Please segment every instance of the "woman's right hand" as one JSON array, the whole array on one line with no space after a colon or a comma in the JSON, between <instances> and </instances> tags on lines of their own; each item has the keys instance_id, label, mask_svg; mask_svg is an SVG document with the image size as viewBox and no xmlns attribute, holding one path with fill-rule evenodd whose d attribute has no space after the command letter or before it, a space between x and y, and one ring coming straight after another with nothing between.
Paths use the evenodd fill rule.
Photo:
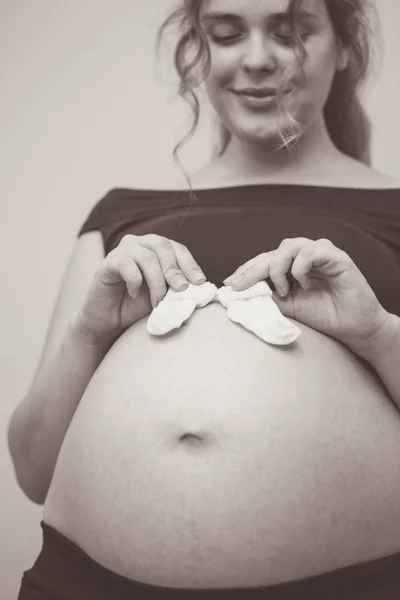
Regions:
<instances>
[{"instance_id":1,"label":"woman's right hand","mask_svg":"<svg viewBox=\"0 0 400 600\"><path fill-rule=\"evenodd\" d=\"M113 343L127 328L150 314L152 310L164 297L169 286L176 291L181 291L187 288L189 282L198 285L205 282L206 278L190 252L184 245L155 234L139 236L129 234L124 236L118 246L107 255L96 271L82 307L75 314L72 321L73 327L91 343L108 345Z\"/></svg>"}]
</instances>

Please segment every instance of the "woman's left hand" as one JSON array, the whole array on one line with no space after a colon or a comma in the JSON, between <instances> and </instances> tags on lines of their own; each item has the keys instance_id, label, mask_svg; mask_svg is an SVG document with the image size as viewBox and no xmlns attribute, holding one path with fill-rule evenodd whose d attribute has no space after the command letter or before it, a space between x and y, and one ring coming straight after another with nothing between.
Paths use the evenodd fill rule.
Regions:
<instances>
[{"instance_id":1,"label":"woman's left hand","mask_svg":"<svg viewBox=\"0 0 400 600\"><path fill-rule=\"evenodd\" d=\"M300 238L284 239L276 250L260 254L240 267L235 273L223 282L237 290L243 290L268 277L272 280L277 292L284 290L284 298L273 292L273 298L280 310L285 316L303 323L344 343L356 352L361 351L363 346L379 335L390 315L382 306L363 275L346 252L339 249L329 240L324 238L316 240ZM286 273L290 273L299 284L290 291Z\"/></svg>"}]
</instances>

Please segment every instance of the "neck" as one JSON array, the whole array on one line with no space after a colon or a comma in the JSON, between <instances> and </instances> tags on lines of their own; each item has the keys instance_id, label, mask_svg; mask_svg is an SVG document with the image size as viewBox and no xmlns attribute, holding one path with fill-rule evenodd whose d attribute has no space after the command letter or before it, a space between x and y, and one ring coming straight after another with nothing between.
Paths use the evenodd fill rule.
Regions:
<instances>
[{"instance_id":1,"label":"neck","mask_svg":"<svg viewBox=\"0 0 400 600\"><path fill-rule=\"evenodd\" d=\"M289 175L299 173L304 174L305 168L314 171L332 163L341 154L331 141L322 117L320 121L315 123L296 143L290 150L286 148L276 149L276 141L274 141L275 147L267 143L257 145L253 143L247 142L233 136L224 154L216 160L220 168L237 176L250 177L267 176L281 174Z\"/></svg>"}]
</instances>

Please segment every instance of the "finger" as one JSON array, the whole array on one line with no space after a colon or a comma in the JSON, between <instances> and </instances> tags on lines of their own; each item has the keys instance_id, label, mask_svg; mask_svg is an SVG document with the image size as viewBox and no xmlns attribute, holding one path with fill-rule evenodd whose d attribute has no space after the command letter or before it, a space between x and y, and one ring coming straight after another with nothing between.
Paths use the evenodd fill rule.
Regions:
<instances>
[{"instance_id":1,"label":"finger","mask_svg":"<svg viewBox=\"0 0 400 600\"><path fill-rule=\"evenodd\" d=\"M181 270L189 281L190 279L191 283L198 285L205 282L207 278L201 268L198 264L189 250L183 245L172 240L169 240L175 253L177 263Z\"/></svg>"},{"instance_id":2,"label":"finger","mask_svg":"<svg viewBox=\"0 0 400 600\"><path fill-rule=\"evenodd\" d=\"M268 276L269 266L269 257L272 253L271 251L269 252L263 253L248 261L242 265L230 276L224 280L224 284L229 285L234 289L238 291L241 291L247 288Z\"/></svg>"},{"instance_id":3,"label":"finger","mask_svg":"<svg viewBox=\"0 0 400 600\"><path fill-rule=\"evenodd\" d=\"M143 283L143 278L142 274L140 270L132 258L132 257L124 255L121 260L119 266L120 273L123 279L126 283L127 289L130 296L134 299L138 296L141 287Z\"/></svg>"},{"instance_id":4,"label":"finger","mask_svg":"<svg viewBox=\"0 0 400 600\"><path fill-rule=\"evenodd\" d=\"M166 281L157 255L151 250L142 246L135 244L131 251L131 255L143 274L145 280L149 289L150 297L153 308L163 299L167 291Z\"/></svg>"},{"instance_id":5,"label":"finger","mask_svg":"<svg viewBox=\"0 0 400 600\"><path fill-rule=\"evenodd\" d=\"M145 247L140 244L141 236L136 236L128 234L122 238L117 249L122 255L130 257L136 263L144 277L148 286L151 303L154 309L166 294L167 290L165 280L160 263L157 256L152 250Z\"/></svg>"},{"instance_id":6,"label":"finger","mask_svg":"<svg viewBox=\"0 0 400 600\"><path fill-rule=\"evenodd\" d=\"M290 272L293 261L293 257L295 253L295 249L290 249L286 247L285 249L277 249L271 257L270 259L269 272L269 276L278 294L282 297L286 296L288 294L290 287L288 279L288 275Z\"/></svg>"},{"instance_id":7,"label":"finger","mask_svg":"<svg viewBox=\"0 0 400 600\"><path fill-rule=\"evenodd\" d=\"M122 248L117 247L107 255L96 274L98 281L104 285L114 285L123 281L126 285L129 294L133 297L137 294L142 284L143 280L142 274L131 256L127 254Z\"/></svg>"},{"instance_id":8,"label":"finger","mask_svg":"<svg viewBox=\"0 0 400 600\"><path fill-rule=\"evenodd\" d=\"M298 237L300 238L284 239L279 246L273 253L270 260L269 275L277 291L281 297L285 297L293 286L294 279L296 279L303 289L307 290L310 286L310 279L302 273L293 272L292 268L294 261L302 249L309 247L316 242L307 238Z\"/></svg>"},{"instance_id":9,"label":"finger","mask_svg":"<svg viewBox=\"0 0 400 600\"><path fill-rule=\"evenodd\" d=\"M95 276L97 280L101 283L105 285L111 285L116 283L121 282L122 278L118 266L118 262L120 258L121 254L121 250L117 247L108 254L104 259L95 272Z\"/></svg>"},{"instance_id":10,"label":"finger","mask_svg":"<svg viewBox=\"0 0 400 600\"><path fill-rule=\"evenodd\" d=\"M173 288L176 291L182 291L188 287L188 281L178 265L174 250L169 239L155 234L149 234L141 237L139 242L141 246L150 250L155 253L159 261L163 275L169 286Z\"/></svg>"},{"instance_id":11,"label":"finger","mask_svg":"<svg viewBox=\"0 0 400 600\"><path fill-rule=\"evenodd\" d=\"M278 291L284 295L289 291L289 284L286 275L290 270L294 257L302 246L311 242L308 238L301 237L297 238L290 238L282 240L278 248L274 250L260 254L240 267L233 275L223 282L231 286L236 290L241 290L246 289L258 281L269 277Z\"/></svg>"},{"instance_id":12,"label":"finger","mask_svg":"<svg viewBox=\"0 0 400 600\"><path fill-rule=\"evenodd\" d=\"M318 240L312 244L301 249L295 259L292 266L292 273L295 278L300 281L303 288L308 289L312 285L312 281L308 274L313 270L326 276L326 277L339 275L348 270L353 263L347 254L331 244L322 243Z\"/></svg>"}]
</instances>

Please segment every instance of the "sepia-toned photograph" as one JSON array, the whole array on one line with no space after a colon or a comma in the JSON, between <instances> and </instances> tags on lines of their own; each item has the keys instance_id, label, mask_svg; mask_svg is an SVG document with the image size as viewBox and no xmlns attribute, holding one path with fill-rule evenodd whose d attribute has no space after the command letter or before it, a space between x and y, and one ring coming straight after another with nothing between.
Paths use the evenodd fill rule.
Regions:
<instances>
[{"instance_id":1,"label":"sepia-toned photograph","mask_svg":"<svg viewBox=\"0 0 400 600\"><path fill-rule=\"evenodd\" d=\"M0 600L262 599L267 600L400 600L400 3L396 0L0 0L0 189L2 193L2 487Z\"/></svg>"}]
</instances>

